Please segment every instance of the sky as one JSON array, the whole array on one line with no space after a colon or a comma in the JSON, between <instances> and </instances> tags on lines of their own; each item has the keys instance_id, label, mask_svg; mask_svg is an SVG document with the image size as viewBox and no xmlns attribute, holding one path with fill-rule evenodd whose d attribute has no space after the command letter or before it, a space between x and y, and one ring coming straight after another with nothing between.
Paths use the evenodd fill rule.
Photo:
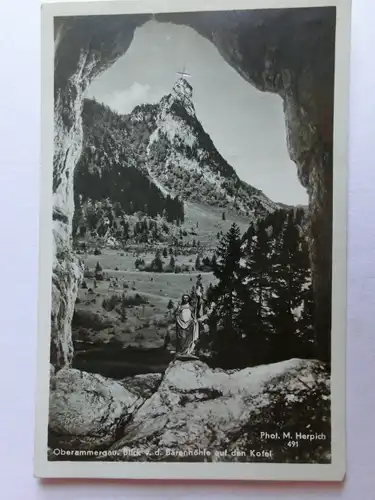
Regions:
<instances>
[{"instance_id":1,"label":"sky","mask_svg":"<svg viewBox=\"0 0 375 500\"><path fill-rule=\"evenodd\" d=\"M177 72L184 70L191 75L188 79L193 88L193 100L198 118L221 154L234 168L241 179L261 190L274 201L292 205L307 204L307 192L298 181L296 166L290 159L287 150L285 124L281 98L275 94L260 92L247 82L225 62L213 44L202 37L191 28L151 21L136 30L132 44L125 55L92 82L86 96L93 97L120 113L130 113L137 104L158 102L162 96L169 94L178 77Z\"/></svg>"}]
</instances>

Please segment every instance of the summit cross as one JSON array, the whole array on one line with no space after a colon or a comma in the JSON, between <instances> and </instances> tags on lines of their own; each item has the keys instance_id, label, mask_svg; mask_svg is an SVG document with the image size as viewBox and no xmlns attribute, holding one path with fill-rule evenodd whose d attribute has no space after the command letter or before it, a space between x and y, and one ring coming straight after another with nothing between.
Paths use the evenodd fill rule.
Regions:
<instances>
[{"instance_id":1,"label":"summit cross","mask_svg":"<svg viewBox=\"0 0 375 500\"><path fill-rule=\"evenodd\" d=\"M185 71L185 67L182 72L177 72L177 75L181 76L180 77L185 79L185 77L191 77L191 75Z\"/></svg>"}]
</instances>

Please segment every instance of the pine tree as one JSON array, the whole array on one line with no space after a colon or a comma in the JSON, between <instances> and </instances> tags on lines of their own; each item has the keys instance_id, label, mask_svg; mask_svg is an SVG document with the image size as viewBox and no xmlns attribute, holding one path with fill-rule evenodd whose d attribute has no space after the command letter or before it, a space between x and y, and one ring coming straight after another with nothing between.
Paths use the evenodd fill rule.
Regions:
<instances>
[{"instance_id":1,"label":"pine tree","mask_svg":"<svg viewBox=\"0 0 375 500\"><path fill-rule=\"evenodd\" d=\"M126 301L126 297L124 293L123 293L121 298L120 307L120 318L121 322L125 322L127 319L127 312Z\"/></svg>"},{"instance_id":2,"label":"pine tree","mask_svg":"<svg viewBox=\"0 0 375 500\"><path fill-rule=\"evenodd\" d=\"M220 240L216 253L216 261L213 270L213 272L218 281L218 284L209 289L207 298L214 306L209 321L209 326L213 336L213 348L221 364L228 366L235 366L238 362L238 356L241 349L240 344L241 335L242 335L240 322L241 316L241 312L243 308L242 299L244 295L242 282L243 276L241 265L241 260L243 257L243 252L241 246L241 236L239 227L234 223L228 232Z\"/></svg>"},{"instance_id":3,"label":"pine tree","mask_svg":"<svg viewBox=\"0 0 375 500\"><path fill-rule=\"evenodd\" d=\"M172 268L170 269L175 269L175 259L173 255L171 255L169 265Z\"/></svg>"},{"instance_id":4,"label":"pine tree","mask_svg":"<svg viewBox=\"0 0 375 500\"><path fill-rule=\"evenodd\" d=\"M168 252L167 248L164 248L163 251L163 257L166 258L168 257Z\"/></svg>"},{"instance_id":5,"label":"pine tree","mask_svg":"<svg viewBox=\"0 0 375 500\"><path fill-rule=\"evenodd\" d=\"M247 277L246 288L253 301L256 308L256 314L260 322L267 314L267 301L270 290L270 279L269 275L271 264L270 262L269 241L265 223L257 229L253 228L249 229L247 236L246 253L246 270Z\"/></svg>"},{"instance_id":6,"label":"pine tree","mask_svg":"<svg viewBox=\"0 0 375 500\"><path fill-rule=\"evenodd\" d=\"M97 274L101 272L102 272L102 268L100 264L99 263L98 261L95 268L95 273Z\"/></svg>"},{"instance_id":7,"label":"pine tree","mask_svg":"<svg viewBox=\"0 0 375 500\"><path fill-rule=\"evenodd\" d=\"M163 272L163 262L160 255L160 251L159 249L156 253L154 258L151 264L151 270L155 272L159 272L159 273Z\"/></svg>"},{"instance_id":8,"label":"pine tree","mask_svg":"<svg viewBox=\"0 0 375 500\"><path fill-rule=\"evenodd\" d=\"M201 268L201 260L199 255L197 255L195 263L195 269L199 271Z\"/></svg>"},{"instance_id":9,"label":"pine tree","mask_svg":"<svg viewBox=\"0 0 375 500\"><path fill-rule=\"evenodd\" d=\"M298 217L293 211L283 212L284 221L277 228L279 232L275 234L275 240L273 260L273 281L272 286L273 294L269 301L273 333L273 347L276 359L284 359L295 356L302 356L301 349L306 351L306 347L310 347L312 343L312 329L313 303L310 285L311 277L307 245L301 233L301 228L298 222Z\"/></svg>"},{"instance_id":10,"label":"pine tree","mask_svg":"<svg viewBox=\"0 0 375 500\"><path fill-rule=\"evenodd\" d=\"M242 300L243 307L241 313L240 320L241 330L246 340L246 347L249 364L258 364L266 361L267 355L269 348L269 318L268 299L271 293L271 284L270 276L272 265L270 258L270 240L267 229L269 224L265 221L250 226L244 238L245 250L245 259L246 263L244 271L244 284Z\"/></svg>"}]
</instances>

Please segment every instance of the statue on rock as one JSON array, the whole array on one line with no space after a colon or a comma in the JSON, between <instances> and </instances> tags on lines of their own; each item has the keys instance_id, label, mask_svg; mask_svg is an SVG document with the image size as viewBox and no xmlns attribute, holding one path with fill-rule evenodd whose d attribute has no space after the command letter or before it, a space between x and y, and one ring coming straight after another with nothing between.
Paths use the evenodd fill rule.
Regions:
<instances>
[{"instance_id":1,"label":"statue on rock","mask_svg":"<svg viewBox=\"0 0 375 500\"><path fill-rule=\"evenodd\" d=\"M203 301L203 292L204 292L201 275L198 275L196 284L193 288L191 294L184 294L175 311L176 323L176 359L198 359L194 352L199 338L199 330L200 324L203 319L202 313L203 309L202 303Z\"/></svg>"},{"instance_id":2,"label":"statue on rock","mask_svg":"<svg viewBox=\"0 0 375 500\"><path fill-rule=\"evenodd\" d=\"M181 299L181 300L176 309L176 357L191 357L193 353L194 347L199 334L199 328L195 312L196 312L191 298L188 294L184 294Z\"/></svg>"}]
</instances>

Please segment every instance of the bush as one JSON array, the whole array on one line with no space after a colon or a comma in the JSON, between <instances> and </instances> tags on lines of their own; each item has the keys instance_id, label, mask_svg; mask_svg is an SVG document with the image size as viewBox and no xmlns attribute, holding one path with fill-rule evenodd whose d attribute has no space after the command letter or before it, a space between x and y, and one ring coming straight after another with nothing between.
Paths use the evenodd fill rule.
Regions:
<instances>
[{"instance_id":1,"label":"bush","mask_svg":"<svg viewBox=\"0 0 375 500\"><path fill-rule=\"evenodd\" d=\"M113 310L121 301L121 297L115 294L114 294L108 299L104 299L102 303L102 306L105 310L109 312Z\"/></svg>"},{"instance_id":2,"label":"bush","mask_svg":"<svg viewBox=\"0 0 375 500\"><path fill-rule=\"evenodd\" d=\"M149 303L148 302L145 298L141 297L138 293L134 296L132 296L128 297L124 295L121 300L122 304L123 304L126 306L134 306L141 305Z\"/></svg>"},{"instance_id":3,"label":"bush","mask_svg":"<svg viewBox=\"0 0 375 500\"><path fill-rule=\"evenodd\" d=\"M94 274L96 274L92 271L91 271L87 268L85 268L84 273L84 278L86 278L90 279L94 278Z\"/></svg>"},{"instance_id":4,"label":"bush","mask_svg":"<svg viewBox=\"0 0 375 500\"><path fill-rule=\"evenodd\" d=\"M153 260L150 267L151 269L151 271L161 273L163 272L163 263L160 257L160 253L158 252L157 252L154 259Z\"/></svg>"},{"instance_id":5,"label":"bush","mask_svg":"<svg viewBox=\"0 0 375 500\"><path fill-rule=\"evenodd\" d=\"M135 268L140 269L140 267L144 267L145 266L145 262L144 259L138 258L135 261Z\"/></svg>"},{"instance_id":6,"label":"bush","mask_svg":"<svg viewBox=\"0 0 375 500\"><path fill-rule=\"evenodd\" d=\"M96 248L95 247L94 254L95 255L101 255L102 253L100 249Z\"/></svg>"},{"instance_id":7,"label":"bush","mask_svg":"<svg viewBox=\"0 0 375 500\"><path fill-rule=\"evenodd\" d=\"M212 267L211 266L207 266L203 265L201 266L200 266L199 270L202 272L210 272L212 271Z\"/></svg>"}]
</instances>

